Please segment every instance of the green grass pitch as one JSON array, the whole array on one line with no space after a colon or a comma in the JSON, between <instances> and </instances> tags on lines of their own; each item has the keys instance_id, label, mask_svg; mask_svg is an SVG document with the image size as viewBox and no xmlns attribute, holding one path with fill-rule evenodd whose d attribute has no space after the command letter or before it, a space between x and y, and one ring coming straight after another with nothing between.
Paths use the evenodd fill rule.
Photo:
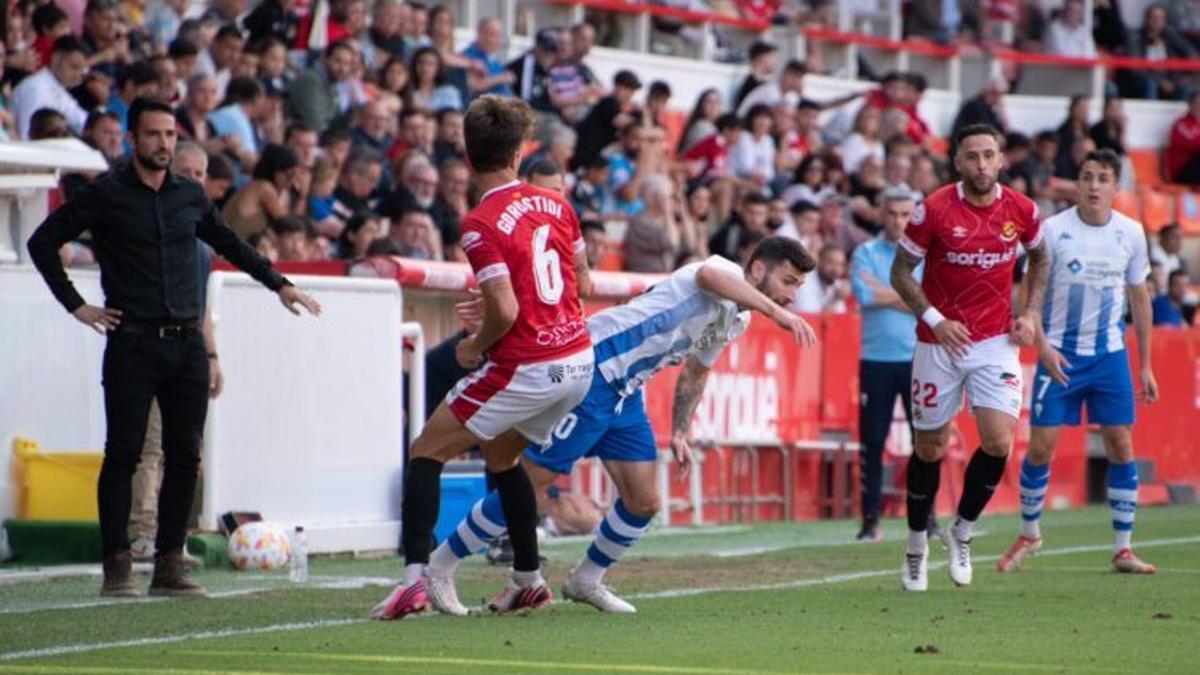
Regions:
<instances>
[{"instance_id":1,"label":"green grass pitch","mask_svg":"<svg viewBox=\"0 0 1200 675\"><path fill-rule=\"evenodd\" d=\"M1200 506L1140 509L1134 548L1161 571L1155 577L1125 577L1108 571L1111 536L1107 508L1046 513L1043 529L1047 547L1019 573L1000 576L993 567L1020 527L1015 514L985 518L977 527L975 582L970 588L953 588L945 569L945 552L933 546L929 593L905 595L898 586L904 534L903 521L887 521L884 543L851 544L855 523L835 522L742 526L651 534L607 580L639 607L636 616L605 616L588 607L564 604L521 616L426 617L386 623L365 620L365 611L383 596L400 567L397 559L316 558L309 564L314 579L307 585L290 585L284 573L266 575L214 570L197 575L214 596L208 599L100 602L97 577L0 584L0 673L221 673L556 673L999 672L1200 673ZM477 604L498 589L506 573L476 560L462 566L460 592L466 604ZM556 588L588 542L581 539L548 544L548 575Z\"/></svg>"}]
</instances>

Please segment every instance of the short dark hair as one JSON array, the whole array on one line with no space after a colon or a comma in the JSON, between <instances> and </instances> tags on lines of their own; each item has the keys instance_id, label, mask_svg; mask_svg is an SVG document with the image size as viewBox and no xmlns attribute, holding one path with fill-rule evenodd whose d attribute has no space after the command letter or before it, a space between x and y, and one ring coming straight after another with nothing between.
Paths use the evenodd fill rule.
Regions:
<instances>
[{"instance_id":1,"label":"short dark hair","mask_svg":"<svg viewBox=\"0 0 1200 675\"><path fill-rule=\"evenodd\" d=\"M597 155L584 162L581 167L584 171L603 169L609 169L609 162L603 155Z\"/></svg>"},{"instance_id":2,"label":"short dark hair","mask_svg":"<svg viewBox=\"0 0 1200 675\"><path fill-rule=\"evenodd\" d=\"M278 173L289 171L299 165L299 160L293 151L285 146L274 144L267 144L253 170L253 178L272 181Z\"/></svg>"},{"instance_id":3,"label":"short dark hair","mask_svg":"<svg viewBox=\"0 0 1200 675\"><path fill-rule=\"evenodd\" d=\"M43 107L36 110L30 118L28 136L29 140L38 140L51 137L49 126L56 121L61 121L64 128L67 127L67 121L65 116L55 109ZM68 127L67 136L71 135Z\"/></svg>"},{"instance_id":4,"label":"short dark hair","mask_svg":"<svg viewBox=\"0 0 1200 675\"><path fill-rule=\"evenodd\" d=\"M52 49L52 54L64 54L79 53L86 54L87 52L82 42L71 34L61 36L54 41Z\"/></svg>"},{"instance_id":5,"label":"short dark hair","mask_svg":"<svg viewBox=\"0 0 1200 675\"><path fill-rule=\"evenodd\" d=\"M1080 170L1082 170L1083 165L1090 161L1098 163L1112 170L1114 181L1119 181L1121 174L1121 165L1122 161L1119 155L1109 147L1097 150L1088 152L1079 165Z\"/></svg>"},{"instance_id":6,"label":"short dark hair","mask_svg":"<svg viewBox=\"0 0 1200 675\"><path fill-rule=\"evenodd\" d=\"M776 265L783 262L791 263L799 272L806 273L810 272L816 267L816 263L812 256L798 241L784 236L772 235L761 240L751 255L749 263L761 260L767 264L768 268L772 268Z\"/></svg>"},{"instance_id":7,"label":"short dark hair","mask_svg":"<svg viewBox=\"0 0 1200 675\"><path fill-rule=\"evenodd\" d=\"M1183 277L1186 281L1187 277L1187 273L1182 269L1176 269L1168 274L1167 279L1168 287L1172 281L1179 277Z\"/></svg>"},{"instance_id":8,"label":"short dark hair","mask_svg":"<svg viewBox=\"0 0 1200 675\"><path fill-rule=\"evenodd\" d=\"M904 75L904 80L919 92L924 92L928 85L928 81L926 77L918 72L909 72Z\"/></svg>"},{"instance_id":9,"label":"short dark hair","mask_svg":"<svg viewBox=\"0 0 1200 675\"><path fill-rule=\"evenodd\" d=\"M197 56L200 52L197 46L192 40L181 37L172 41L168 49L167 55L173 59Z\"/></svg>"},{"instance_id":10,"label":"short dark hair","mask_svg":"<svg viewBox=\"0 0 1200 675\"><path fill-rule=\"evenodd\" d=\"M136 86L159 83L161 79L158 73L148 61L138 61L133 63L120 73L118 86L123 89L126 84L131 82Z\"/></svg>"},{"instance_id":11,"label":"short dark hair","mask_svg":"<svg viewBox=\"0 0 1200 675\"><path fill-rule=\"evenodd\" d=\"M1056 132L1052 130L1044 130L1037 133L1034 139L1036 143L1053 142L1057 144L1059 142L1059 138Z\"/></svg>"},{"instance_id":12,"label":"short dark hair","mask_svg":"<svg viewBox=\"0 0 1200 675\"><path fill-rule=\"evenodd\" d=\"M487 172L501 170L509 166L528 137L533 124L533 114L530 106L521 99L507 98L489 94L481 97L472 102L467 110L464 121L464 134L468 159L475 172Z\"/></svg>"},{"instance_id":13,"label":"short dark hair","mask_svg":"<svg viewBox=\"0 0 1200 675\"><path fill-rule=\"evenodd\" d=\"M169 104L159 98L153 97L138 97L130 106L127 115L127 129L132 132L136 132L141 118L144 114L151 113L164 113L174 117L174 111Z\"/></svg>"},{"instance_id":14,"label":"short dark hair","mask_svg":"<svg viewBox=\"0 0 1200 675\"><path fill-rule=\"evenodd\" d=\"M747 130L751 129L756 118L763 116L767 116L773 118L773 113L771 107L763 102L752 106L747 112L744 119L744 125Z\"/></svg>"},{"instance_id":15,"label":"short dark hair","mask_svg":"<svg viewBox=\"0 0 1200 675\"><path fill-rule=\"evenodd\" d=\"M234 24L230 23L223 26L218 30L214 38L214 42L230 38L235 38L244 42L245 38L240 29Z\"/></svg>"},{"instance_id":16,"label":"short dark hair","mask_svg":"<svg viewBox=\"0 0 1200 675\"><path fill-rule=\"evenodd\" d=\"M606 230L602 222L598 218L592 217L587 217L580 220L580 224L581 232L585 232L591 230L595 230L604 233Z\"/></svg>"},{"instance_id":17,"label":"short dark hair","mask_svg":"<svg viewBox=\"0 0 1200 675\"><path fill-rule=\"evenodd\" d=\"M807 66L806 62L798 59L790 59L785 64L783 68L783 72L791 74L799 74L803 75L807 73Z\"/></svg>"},{"instance_id":18,"label":"short dark hair","mask_svg":"<svg viewBox=\"0 0 1200 675\"><path fill-rule=\"evenodd\" d=\"M718 132L723 132L733 128L740 128L741 122L735 113L726 113L719 116L715 122L715 126Z\"/></svg>"},{"instance_id":19,"label":"short dark hair","mask_svg":"<svg viewBox=\"0 0 1200 675\"><path fill-rule=\"evenodd\" d=\"M334 42L327 47L325 51L325 56L327 57L332 56L334 52L340 49L345 49L349 50L353 53L355 48L350 44L351 38L343 38Z\"/></svg>"},{"instance_id":20,"label":"short dark hair","mask_svg":"<svg viewBox=\"0 0 1200 675\"><path fill-rule=\"evenodd\" d=\"M987 135L993 137L1003 150L1003 144L1004 138L1002 133L990 124L982 123L968 125L959 130L954 139L954 144L956 148L960 148L966 138L979 135Z\"/></svg>"},{"instance_id":21,"label":"short dark hair","mask_svg":"<svg viewBox=\"0 0 1200 675\"><path fill-rule=\"evenodd\" d=\"M97 107L89 114L83 128L84 132L90 131L103 119L109 119L120 124L120 119L118 115L110 109L103 107Z\"/></svg>"},{"instance_id":22,"label":"short dark hair","mask_svg":"<svg viewBox=\"0 0 1200 675\"><path fill-rule=\"evenodd\" d=\"M745 194L740 201L741 205L769 205L770 199L765 195L760 192L753 191Z\"/></svg>"},{"instance_id":23,"label":"short dark hair","mask_svg":"<svg viewBox=\"0 0 1200 675\"><path fill-rule=\"evenodd\" d=\"M305 219L294 216L286 216L272 221L269 228L277 235L282 235L298 233L302 233L308 236L312 233L313 229L310 223Z\"/></svg>"},{"instance_id":24,"label":"short dark hair","mask_svg":"<svg viewBox=\"0 0 1200 675\"><path fill-rule=\"evenodd\" d=\"M797 105L797 110L814 110L821 111L822 109L822 105L813 100L806 98L802 98Z\"/></svg>"},{"instance_id":25,"label":"short dark hair","mask_svg":"<svg viewBox=\"0 0 1200 675\"><path fill-rule=\"evenodd\" d=\"M529 177L536 176L554 176L562 174L562 170L558 163L550 159L540 159L532 164L529 168L528 173Z\"/></svg>"},{"instance_id":26,"label":"short dark hair","mask_svg":"<svg viewBox=\"0 0 1200 675\"><path fill-rule=\"evenodd\" d=\"M352 137L348 130L335 127L329 127L320 134L318 144L323 147L340 142L352 142Z\"/></svg>"},{"instance_id":27,"label":"short dark hair","mask_svg":"<svg viewBox=\"0 0 1200 675\"><path fill-rule=\"evenodd\" d=\"M40 5L33 11L32 18L32 24L35 31L38 35L42 35L58 24L69 20L67 14L53 2Z\"/></svg>"},{"instance_id":28,"label":"short dark hair","mask_svg":"<svg viewBox=\"0 0 1200 675\"><path fill-rule=\"evenodd\" d=\"M1161 238L1165 236L1179 232L1182 229L1180 224L1176 222L1172 222L1163 226L1159 231L1158 235Z\"/></svg>"},{"instance_id":29,"label":"short dark hair","mask_svg":"<svg viewBox=\"0 0 1200 675\"><path fill-rule=\"evenodd\" d=\"M1023 133L1014 131L1007 134L1005 140L1005 148L1009 150L1025 148L1031 147L1031 141L1029 137Z\"/></svg>"},{"instance_id":30,"label":"short dark hair","mask_svg":"<svg viewBox=\"0 0 1200 675\"><path fill-rule=\"evenodd\" d=\"M304 122L299 120L294 120L287 125L285 132L285 141L289 139L294 135L300 133L315 133L316 129Z\"/></svg>"},{"instance_id":31,"label":"short dark hair","mask_svg":"<svg viewBox=\"0 0 1200 675\"><path fill-rule=\"evenodd\" d=\"M251 102L265 94L264 88L261 82L255 78L247 77L238 77L232 79L228 84L226 90L225 104L238 104Z\"/></svg>"},{"instance_id":32,"label":"short dark hair","mask_svg":"<svg viewBox=\"0 0 1200 675\"><path fill-rule=\"evenodd\" d=\"M660 80L655 80L649 87L647 95L648 98L663 97L670 98L672 94L672 90L667 82Z\"/></svg>"},{"instance_id":33,"label":"short dark hair","mask_svg":"<svg viewBox=\"0 0 1200 675\"><path fill-rule=\"evenodd\" d=\"M799 216L805 213L819 211L818 205L808 200L801 199L794 203L790 208L790 213L795 216Z\"/></svg>"},{"instance_id":34,"label":"short dark hair","mask_svg":"<svg viewBox=\"0 0 1200 675\"><path fill-rule=\"evenodd\" d=\"M753 61L764 55L777 52L778 48L775 44L762 40L756 40L750 47L748 51L749 58Z\"/></svg>"},{"instance_id":35,"label":"short dark hair","mask_svg":"<svg viewBox=\"0 0 1200 675\"><path fill-rule=\"evenodd\" d=\"M209 153L206 177L215 180L225 180L232 181L235 177L232 165L223 153Z\"/></svg>"}]
</instances>

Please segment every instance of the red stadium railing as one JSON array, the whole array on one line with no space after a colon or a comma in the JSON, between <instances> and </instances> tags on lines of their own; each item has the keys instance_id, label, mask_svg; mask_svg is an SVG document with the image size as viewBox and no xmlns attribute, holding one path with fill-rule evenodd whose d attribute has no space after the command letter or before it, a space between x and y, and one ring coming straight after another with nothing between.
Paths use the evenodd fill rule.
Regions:
<instances>
[{"instance_id":1,"label":"red stadium railing","mask_svg":"<svg viewBox=\"0 0 1200 675\"><path fill-rule=\"evenodd\" d=\"M635 2L627 2L620 0L546 0L550 4L565 6L581 6L588 9L617 13L639 15L646 14L657 17L674 19L693 24L712 24L723 25L754 32L764 32L770 28L770 24L760 21L710 12L703 12Z\"/></svg>"}]
</instances>

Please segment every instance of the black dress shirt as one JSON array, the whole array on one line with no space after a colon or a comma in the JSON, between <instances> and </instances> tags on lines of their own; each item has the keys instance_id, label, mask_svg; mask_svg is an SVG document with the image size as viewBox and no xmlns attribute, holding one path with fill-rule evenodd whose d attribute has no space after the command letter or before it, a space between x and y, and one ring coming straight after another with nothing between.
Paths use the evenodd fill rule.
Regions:
<instances>
[{"instance_id":1,"label":"black dress shirt","mask_svg":"<svg viewBox=\"0 0 1200 675\"><path fill-rule=\"evenodd\" d=\"M288 283L266 260L230 229L198 184L168 172L158 192L142 182L132 163L94 180L47 218L32 235L27 245L32 259L56 298L70 313L85 304L64 270L57 250L86 230L91 232L107 307L123 311L122 321L153 323L184 323L198 321L201 316L197 238L209 244L216 252L275 292Z\"/></svg>"}]
</instances>

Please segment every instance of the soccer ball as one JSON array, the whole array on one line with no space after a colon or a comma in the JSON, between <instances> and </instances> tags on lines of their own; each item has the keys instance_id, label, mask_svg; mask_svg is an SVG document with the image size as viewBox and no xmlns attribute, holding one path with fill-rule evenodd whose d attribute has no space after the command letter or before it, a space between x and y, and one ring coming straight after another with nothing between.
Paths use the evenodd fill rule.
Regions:
<instances>
[{"instance_id":1,"label":"soccer ball","mask_svg":"<svg viewBox=\"0 0 1200 675\"><path fill-rule=\"evenodd\" d=\"M291 555L290 542L282 528L263 522L251 522L241 525L229 538L229 556L234 567L240 570L253 570L270 571L277 570L287 565Z\"/></svg>"}]
</instances>

